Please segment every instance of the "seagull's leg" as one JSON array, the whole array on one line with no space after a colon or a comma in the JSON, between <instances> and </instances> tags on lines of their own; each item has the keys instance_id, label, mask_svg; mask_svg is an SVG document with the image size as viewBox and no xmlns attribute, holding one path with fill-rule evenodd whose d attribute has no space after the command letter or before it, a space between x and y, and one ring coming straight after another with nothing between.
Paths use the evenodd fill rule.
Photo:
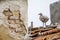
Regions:
<instances>
[{"instance_id":1,"label":"seagull's leg","mask_svg":"<svg viewBox=\"0 0 60 40\"><path fill-rule=\"evenodd\" d=\"M43 23L43 28L44 26L44 21Z\"/></svg>"},{"instance_id":2,"label":"seagull's leg","mask_svg":"<svg viewBox=\"0 0 60 40\"><path fill-rule=\"evenodd\" d=\"M45 22L45 26L46 28L46 24Z\"/></svg>"},{"instance_id":3,"label":"seagull's leg","mask_svg":"<svg viewBox=\"0 0 60 40\"><path fill-rule=\"evenodd\" d=\"M44 29L45 27L45 22L44 24Z\"/></svg>"}]
</instances>

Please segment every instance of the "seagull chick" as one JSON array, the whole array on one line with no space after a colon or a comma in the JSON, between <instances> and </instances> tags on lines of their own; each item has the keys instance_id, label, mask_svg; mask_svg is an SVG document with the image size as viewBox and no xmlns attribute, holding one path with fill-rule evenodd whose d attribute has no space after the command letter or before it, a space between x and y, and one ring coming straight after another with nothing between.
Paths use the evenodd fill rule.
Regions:
<instances>
[{"instance_id":1,"label":"seagull chick","mask_svg":"<svg viewBox=\"0 0 60 40\"><path fill-rule=\"evenodd\" d=\"M43 23L43 27L47 26L46 25L46 22L50 19L46 16L45 16L41 13L39 13L40 17L39 16L40 21L44 22Z\"/></svg>"}]
</instances>

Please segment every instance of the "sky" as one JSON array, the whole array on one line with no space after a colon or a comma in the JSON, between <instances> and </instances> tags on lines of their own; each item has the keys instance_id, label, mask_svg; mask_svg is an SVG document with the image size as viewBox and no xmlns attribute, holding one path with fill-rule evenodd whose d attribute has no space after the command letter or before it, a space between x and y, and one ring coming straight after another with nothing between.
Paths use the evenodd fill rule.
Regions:
<instances>
[{"instance_id":1,"label":"sky","mask_svg":"<svg viewBox=\"0 0 60 40\"><path fill-rule=\"evenodd\" d=\"M42 14L49 17L49 21L47 23L48 26L51 22L50 19L50 4L55 2L59 0L28 0L28 26L29 26L31 25L31 21L33 21L33 26L36 27L42 26L42 23L39 19L39 15L37 14L42 13L44 13Z\"/></svg>"}]
</instances>

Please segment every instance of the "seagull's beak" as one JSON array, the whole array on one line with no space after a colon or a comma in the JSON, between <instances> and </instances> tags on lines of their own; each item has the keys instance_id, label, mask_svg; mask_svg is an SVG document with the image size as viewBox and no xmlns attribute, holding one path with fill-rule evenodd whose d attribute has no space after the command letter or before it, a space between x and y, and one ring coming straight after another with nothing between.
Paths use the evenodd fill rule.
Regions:
<instances>
[{"instance_id":1,"label":"seagull's beak","mask_svg":"<svg viewBox=\"0 0 60 40\"><path fill-rule=\"evenodd\" d=\"M40 15L42 16L42 13L37 14Z\"/></svg>"},{"instance_id":2,"label":"seagull's beak","mask_svg":"<svg viewBox=\"0 0 60 40\"><path fill-rule=\"evenodd\" d=\"M40 15L39 13L38 15Z\"/></svg>"}]
</instances>

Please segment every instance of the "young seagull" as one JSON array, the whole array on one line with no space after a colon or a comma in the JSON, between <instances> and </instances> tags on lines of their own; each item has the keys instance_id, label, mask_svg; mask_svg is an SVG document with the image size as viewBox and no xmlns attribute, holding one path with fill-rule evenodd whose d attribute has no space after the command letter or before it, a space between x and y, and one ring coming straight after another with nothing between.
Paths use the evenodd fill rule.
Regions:
<instances>
[{"instance_id":1,"label":"young seagull","mask_svg":"<svg viewBox=\"0 0 60 40\"><path fill-rule=\"evenodd\" d=\"M39 16L40 21L44 22L43 23L43 27L46 27L46 22L50 19L46 16L45 16L41 13L39 13L40 17Z\"/></svg>"}]
</instances>

